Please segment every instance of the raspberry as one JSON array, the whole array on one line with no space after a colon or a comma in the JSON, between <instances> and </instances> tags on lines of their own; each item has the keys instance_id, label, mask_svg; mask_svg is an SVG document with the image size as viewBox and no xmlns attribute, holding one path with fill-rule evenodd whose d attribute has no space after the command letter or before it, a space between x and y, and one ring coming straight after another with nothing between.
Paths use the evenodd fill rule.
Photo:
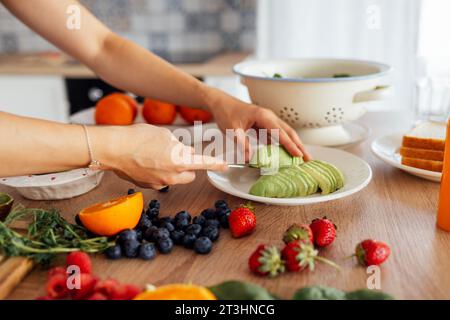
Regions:
<instances>
[{"instance_id":1,"label":"raspberry","mask_svg":"<svg viewBox=\"0 0 450 320\"><path fill-rule=\"evenodd\" d=\"M92 272L92 266L90 258L86 253L80 251L76 251L71 253L67 255L66 262L66 266L76 265L80 268L80 272L82 273L91 274Z\"/></svg>"},{"instance_id":2,"label":"raspberry","mask_svg":"<svg viewBox=\"0 0 450 320\"><path fill-rule=\"evenodd\" d=\"M90 296L85 299L87 300L108 300L108 298L104 295L100 293L96 292L98 293L94 293Z\"/></svg>"},{"instance_id":3,"label":"raspberry","mask_svg":"<svg viewBox=\"0 0 450 320\"><path fill-rule=\"evenodd\" d=\"M47 296L53 299L61 299L65 298L68 294L69 290L67 286L67 277L61 274L57 274L49 278L47 282L46 287Z\"/></svg>"},{"instance_id":4,"label":"raspberry","mask_svg":"<svg viewBox=\"0 0 450 320\"><path fill-rule=\"evenodd\" d=\"M94 290L95 293L99 293L105 296L109 299L112 299L116 294L117 290L118 290L120 285L116 280L112 279L107 279L98 282L95 287Z\"/></svg>"},{"instance_id":5,"label":"raspberry","mask_svg":"<svg viewBox=\"0 0 450 320\"><path fill-rule=\"evenodd\" d=\"M91 274L83 273L79 275L80 277L80 288L78 289L75 288L69 291L73 300L81 300L91 295L94 291L94 289L97 283L97 279L93 276Z\"/></svg>"},{"instance_id":6,"label":"raspberry","mask_svg":"<svg viewBox=\"0 0 450 320\"><path fill-rule=\"evenodd\" d=\"M62 267L54 267L49 270L47 274L48 278L50 278L58 274L66 275L66 269Z\"/></svg>"},{"instance_id":7,"label":"raspberry","mask_svg":"<svg viewBox=\"0 0 450 320\"><path fill-rule=\"evenodd\" d=\"M128 284L124 285L121 285L113 296L111 300L131 300L142 291L140 288L134 285Z\"/></svg>"}]
</instances>

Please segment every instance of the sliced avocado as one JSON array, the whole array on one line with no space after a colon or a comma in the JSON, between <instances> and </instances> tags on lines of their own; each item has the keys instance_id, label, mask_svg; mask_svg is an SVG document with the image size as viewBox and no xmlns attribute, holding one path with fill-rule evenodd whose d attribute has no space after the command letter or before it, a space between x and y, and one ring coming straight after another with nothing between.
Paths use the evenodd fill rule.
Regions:
<instances>
[{"instance_id":1,"label":"sliced avocado","mask_svg":"<svg viewBox=\"0 0 450 320\"><path fill-rule=\"evenodd\" d=\"M295 186L289 181L290 180L280 176L279 173L272 175L261 176L257 181L251 188L249 192L250 194L258 196L276 198L283 198L290 197L295 191Z\"/></svg>"},{"instance_id":2,"label":"sliced avocado","mask_svg":"<svg viewBox=\"0 0 450 320\"><path fill-rule=\"evenodd\" d=\"M281 168L290 166L295 165L299 165L303 163L303 159L299 157L293 157L282 147L278 145L267 145L258 149L254 154L251 159L249 164L251 167L262 168Z\"/></svg>"},{"instance_id":3,"label":"sliced avocado","mask_svg":"<svg viewBox=\"0 0 450 320\"><path fill-rule=\"evenodd\" d=\"M343 173L335 166L329 163L324 161L316 160L317 163L328 168L332 172L334 176L337 181L337 189L341 189L344 185L345 183L345 179Z\"/></svg>"},{"instance_id":4,"label":"sliced avocado","mask_svg":"<svg viewBox=\"0 0 450 320\"><path fill-rule=\"evenodd\" d=\"M319 187L318 183L307 171L300 167L298 167L298 170L303 177L304 177L309 185L310 189L309 187L308 195L310 195L315 193L318 191Z\"/></svg>"},{"instance_id":5,"label":"sliced avocado","mask_svg":"<svg viewBox=\"0 0 450 320\"><path fill-rule=\"evenodd\" d=\"M316 180L318 184L320 189L322 190L322 194L328 194L333 192L335 188L332 180L329 174L328 174L319 168L318 168L309 162L312 162L310 161L301 166L306 171Z\"/></svg>"},{"instance_id":6,"label":"sliced avocado","mask_svg":"<svg viewBox=\"0 0 450 320\"><path fill-rule=\"evenodd\" d=\"M307 178L303 175L298 166L294 166L287 168L286 168L282 170L286 171L296 184L298 189L297 197L298 196L307 196L311 194L312 186L310 182Z\"/></svg>"},{"instance_id":7,"label":"sliced avocado","mask_svg":"<svg viewBox=\"0 0 450 320\"><path fill-rule=\"evenodd\" d=\"M337 186L338 182L332 171L327 167L326 167L314 160L312 161L310 161L310 165L315 167L315 168L328 176L331 180L333 184L333 193L336 189L337 191Z\"/></svg>"},{"instance_id":8,"label":"sliced avocado","mask_svg":"<svg viewBox=\"0 0 450 320\"><path fill-rule=\"evenodd\" d=\"M284 197L295 197L298 193L298 188L296 184L291 178L288 174L287 174L281 169L278 173L274 175L273 179L278 179L284 183L288 186L284 190L285 194Z\"/></svg>"},{"instance_id":9,"label":"sliced avocado","mask_svg":"<svg viewBox=\"0 0 450 320\"><path fill-rule=\"evenodd\" d=\"M302 195L306 192L307 188L307 187L303 181L296 173L292 171L292 167L288 167L280 170L279 175L287 179L292 183L294 191L290 196L291 197L295 197L301 195Z\"/></svg>"}]
</instances>

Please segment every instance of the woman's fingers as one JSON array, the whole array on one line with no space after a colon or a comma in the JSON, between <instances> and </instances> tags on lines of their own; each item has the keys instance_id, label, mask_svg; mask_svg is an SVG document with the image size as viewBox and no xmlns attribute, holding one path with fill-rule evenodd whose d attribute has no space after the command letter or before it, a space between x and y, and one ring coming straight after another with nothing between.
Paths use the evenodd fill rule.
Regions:
<instances>
[{"instance_id":1,"label":"woman's fingers","mask_svg":"<svg viewBox=\"0 0 450 320\"><path fill-rule=\"evenodd\" d=\"M251 149L249 139L246 134L244 129L240 128L236 128L238 129L235 129L235 135L237 144L240 149L243 153L245 162L246 162L250 161Z\"/></svg>"},{"instance_id":2,"label":"woman's fingers","mask_svg":"<svg viewBox=\"0 0 450 320\"><path fill-rule=\"evenodd\" d=\"M311 156L304 146L299 137L297 133L293 128L283 121L281 119L281 125L280 125L282 128L286 133L292 142L293 142L303 155L304 160L307 161L311 160Z\"/></svg>"}]
</instances>

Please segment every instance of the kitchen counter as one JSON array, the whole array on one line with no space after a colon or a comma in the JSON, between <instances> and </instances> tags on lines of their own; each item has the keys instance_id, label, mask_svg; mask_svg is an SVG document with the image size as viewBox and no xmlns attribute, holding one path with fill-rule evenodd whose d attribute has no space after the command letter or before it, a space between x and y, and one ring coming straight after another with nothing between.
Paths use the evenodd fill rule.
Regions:
<instances>
[{"instance_id":1,"label":"kitchen counter","mask_svg":"<svg viewBox=\"0 0 450 320\"><path fill-rule=\"evenodd\" d=\"M181 282L191 282L195 284L210 285L231 279L246 280L263 286L282 298L289 298L298 288L309 285L326 285L348 290L365 288L368 275L365 268L359 267L354 259L345 259L354 252L355 244L366 238L375 238L386 242L391 246L392 254L386 263L381 266L381 289L401 299L450 299L450 234L436 228L435 221L439 184L413 177L378 160L370 151L370 143L376 136L408 128L408 123L400 120L403 116L380 113L366 115L361 121L371 127L371 136L366 142L349 150L369 162L374 172L373 180L367 188L355 195L341 200L308 206L278 207L254 203L258 221L255 233L242 239L232 239L227 231L223 231L211 254L202 256L178 247L169 255L160 255L153 261L129 260L109 261L100 255L93 258L94 271L103 278L110 277L142 286L149 283L156 285ZM338 227L338 236L334 244L321 251L322 256L334 260L341 265L343 271L339 272L324 264L318 264L315 272L288 273L274 279L255 277L248 271L247 259L259 244L282 244L281 238L284 230L294 222L304 223L325 215L333 220ZM154 198L161 200L161 215L172 215L184 209L198 215L202 209L212 206L215 200L225 198L234 208L245 201L226 195L213 187L207 182L205 174L199 173L195 182L189 185L172 187L166 195L150 190L143 190L146 202ZM10 192L20 202L28 206L55 207L62 210L64 216L70 219L81 209L95 202L123 195L132 184L121 180L111 173L107 173L100 187L89 193L74 199L62 201L33 202L22 199L9 189L0 186L0 191ZM8 298L12 299L32 299L44 293L45 270L35 269Z\"/></svg>"},{"instance_id":2,"label":"kitchen counter","mask_svg":"<svg viewBox=\"0 0 450 320\"><path fill-rule=\"evenodd\" d=\"M0 75L53 75L74 78L96 78L95 74L85 66L63 54L55 53L43 53L41 54L26 54L0 55ZM221 54L203 63L187 64L176 64L177 67L190 74L197 77L214 76L227 76L232 75L232 66L237 63L245 59L250 53L239 52L234 53L227 53Z\"/></svg>"}]
</instances>

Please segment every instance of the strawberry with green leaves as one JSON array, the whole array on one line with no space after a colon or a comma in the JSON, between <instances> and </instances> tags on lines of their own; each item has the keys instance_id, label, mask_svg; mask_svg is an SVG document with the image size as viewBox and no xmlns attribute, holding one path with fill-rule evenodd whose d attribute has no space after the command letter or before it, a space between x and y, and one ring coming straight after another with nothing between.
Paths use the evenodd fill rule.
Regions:
<instances>
[{"instance_id":1,"label":"strawberry with green leaves","mask_svg":"<svg viewBox=\"0 0 450 320\"><path fill-rule=\"evenodd\" d=\"M379 265L386 261L389 256L391 251L389 246L384 242L368 239L361 242L356 246L354 255L357 257L359 263L363 266Z\"/></svg>"},{"instance_id":2,"label":"strawberry with green leaves","mask_svg":"<svg viewBox=\"0 0 450 320\"><path fill-rule=\"evenodd\" d=\"M284 272L285 270L284 262L281 257L280 251L277 247L273 246L260 245L256 250L250 257L248 262L249 268L254 274L261 276L265 276L274 277Z\"/></svg>"},{"instance_id":3,"label":"strawberry with green leaves","mask_svg":"<svg viewBox=\"0 0 450 320\"><path fill-rule=\"evenodd\" d=\"M303 224L294 224L288 228L285 232L283 236L283 240L286 244L293 241L300 241L306 243L313 243L314 238L313 237L313 233L309 225Z\"/></svg>"},{"instance_id":4,"label":"strawberry with green leaves","mask_svg":"<svg viewBox=\"0 0 450 320\"><path fill-rule=\"evenodd\" d=\"M284 247L281 253L282 257L285 262L285 266L287 270L293 272L297 272L302 271L308 268L312 271L314 271L316 261L323 262L332 266L340 270L340 268L337 264L332 261L319 256L318 257L318 252L314 247L312 243L307 243L300 241L291 241Z\"/></svg>"},{"instance_id":5,"label":"strawberry with green leaves","mask_svg":"<svg viewBox=\"0 0 450 320\"><path fill-rule=\"evenodd\" d=\"M235 238L239 238L249 234L253 232L256 226L256 217L254 213L253 214L254 208L249 204L240 207L231 212L228 219L230 230L232 234Z\"/></svg>"}]
</instances>

